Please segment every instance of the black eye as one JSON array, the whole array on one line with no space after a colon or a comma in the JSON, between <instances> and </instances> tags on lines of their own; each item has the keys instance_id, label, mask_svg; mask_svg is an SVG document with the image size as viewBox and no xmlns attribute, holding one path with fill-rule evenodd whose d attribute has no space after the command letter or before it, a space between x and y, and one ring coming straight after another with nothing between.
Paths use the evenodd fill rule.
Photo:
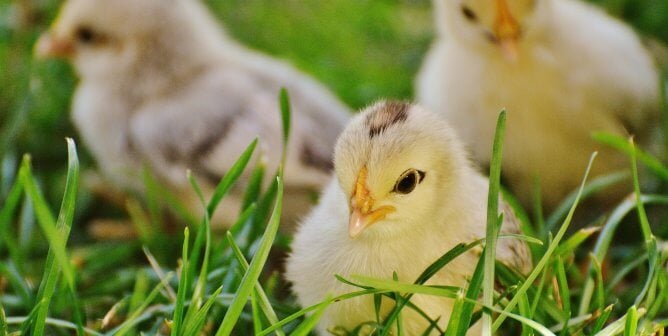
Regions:
<instances>
[{"instance_id":1,"label":"black eye","mask_svg":"<svg viewBox=\"0 0 668 336\"><path fill-rule=\"evenodd\" d=\"M466 5L462 5L461 7L461 11L465 18L470 21L472 22L476 22L477 20L477 16L473 10L467 6Z\"/></svg>"},{"instance_id":2,"label":"black eye","mask_svg":"<svg viewBox=\"0 0 668 336\"><path fill-rule=\"evenodd\" d=\"M409 169L400 176L395 185L393 191L397 193L403 194L407 194L411 193L420 182L424 179L425 173L421 171L413 169Z\"/></svg>"},{"instance_id":3,"label":"black eye","mask_svg":"<svg viewBox=\"0 0 668 336\"><path fill-rule=\"evenodd\" d=\"M85 27L80 27L76 32L76 37L78 41L85 44L90 43L94 41L96 37L96 35L91 28L87 27L83 26Z\"/></svg>"}]
</instances>

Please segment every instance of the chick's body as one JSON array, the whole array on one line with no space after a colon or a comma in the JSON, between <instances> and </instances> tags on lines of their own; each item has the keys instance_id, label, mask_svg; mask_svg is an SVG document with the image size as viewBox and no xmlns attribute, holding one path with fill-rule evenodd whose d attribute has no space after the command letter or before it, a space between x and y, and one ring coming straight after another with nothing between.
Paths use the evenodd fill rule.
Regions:
<instances>
[{"instance_id":1,"label":"chick's body","mask_svg":"<svg viewBox=\"0 0 668 336\"><path fill-rule=\"evenodd\" d=\"M341 135L336 147L335 168L337 176L324 191L320 203L299 227L292 245L292 253L287 264L287 275L301 304L305 307L320 302L328 296L351 292L357 289L336 280L335 274L348 278L352 275L361 275L391 280L395 271L400 281L413 282L433 262L459 243L472 241L485 236L486 201L488 181L471 167L461 146L448 125L434 115L416 106L391 102L375 104L354 119ZM373 298L369 295L335 303L326 310L319 325L320 333L338 326L350 330L364 322L375 321ZM474 251L454 260L429 280L428 284L446 285L465 287L479 257ZM499 240L498 258L525 272L531 265L527 247L518 240ZM411 300L433 319L439 318L440 327L446 326L454 300L416 294ZM404 309L402 315L404 329L407 335L419 335L429 327L428 321L410 309ZM373 204L370 209L361 210L364 227L360 233L354 229L359 206L358 186L368 192L367 197ZM506 211L506 218L501 232L520 232L512 212ZM383 319L393 305L385 299L381 311ZM380 209L388 209L383 217L371 219ZM416 179L406 179L406 172L417 171ZM406 181L415 182L411 190Z\"/></svg>"},{"instance_id":2,"label":"chick's body","mask_svg":"<svg viewBox=\"0 0 668 336\"><path fill-rule=\"evenodd\" d=\"M651 58L631 29L591 6L574 0L531 0L508 1L508 5L483 6L479 0L435 0L436 19L439 24L439 36L427 57L417 80L417 95L420 102L446 117L459 132L478 162L488 164L496 117L502 107L508 110L507 136L504 146L503 172L509 184L524 203L529 205L536 176L540 178L544 203L551 208L560 202L566 194L577 187L592 151L599 150L599 155L592 171L595 176L628 167L628 161L623 154L599 144L591 136L592 131L601 131L623 136L634 134L641 142L650 138L659 112L658 73ZM506 20L518 30L517 37L504 37L499 27L504 20L497 16L492 23L486 13L503 8L516 17ZM504 42L511 42L514 48L508 51ZM609 197L620 197L612 192Z\"/></svg>"},{"instance_id":3,"label":"chick's body","mask_svg":"<svg viewBox=\"0 0 668 336\"><path fill-rule=\"evenodd\" d=\"M293 125L285 170L286 192L295 192L287 200L287 215L303 212L310 193L324 184L331 165L332 145L349 116L348 110L320 85L286 64L243 48L225 35L199 1L181 0L102 1L70 0L64 6L51 32L40 40L36 52L70 58L81 78L73 103L72 112L74 121L101 168L113 182L123 187L139 189L141 185L141 165L149 165L153 173L194 209L200 208L185 176L186 169L191 169L208 193L250 142L259 135L262 150L267 157L269 173L276 168L280 159L282 137L278 98L279 89L286 86L291 98ZM239 197L231 197L222 204L226 215L238 210Z\"/></svg>"}]
</instances>

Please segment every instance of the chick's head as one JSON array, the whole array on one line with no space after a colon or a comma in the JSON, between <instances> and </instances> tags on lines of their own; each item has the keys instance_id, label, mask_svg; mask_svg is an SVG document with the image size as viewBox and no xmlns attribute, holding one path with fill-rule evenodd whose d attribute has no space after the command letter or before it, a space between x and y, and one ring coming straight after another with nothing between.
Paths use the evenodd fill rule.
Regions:
<instances>
[{"instance_id":1,"label":"chick's head","mask_svg":"<svg viewBox=\"0 0 668 336\"><path fill-rule=\"evenodd\" d=\"M181 35L190 32L184 18L184 1L180 0L167 1L163 0L68 0L63 4L55 21L48 32L42 34L35 47L35 52L38 57L64 58L72 62L79 73L84 76L107 76L137 70L143 62L160 60L154 56L171 53L166 47L180 48L184 39ZM179 34L179 30L186 31Z\"/></svg>"},{"instance_id":2,"label":"chick's head","mask_svg":"<svg viewBox=\"0 0 668 336\"><path fill-rule=\"evenodd\" d=\"M334 159L336 176L341 187L348 199L350 213L348 230L351 238L376 235L385 236L399 235L412 230L422 231L439 216L453 197L457 197L458 183L468 163L462 147L448 125L437 116L417 106L406 103L389 101L377 103L361 112L342 133L336 145Z\"/></svg>"},{"instance_id":3,"label":"chick's head","mask_svg":"<svg viewBox=\"0 0 668 336\"><path fill-rule=\"evenodd\" d=\"M437 0L437 9L439 17L444 18L446 27L454 37L477 49L492 53L500 53L509 60L517 59L518 50L529 31L539 28L535 22L547 0Z\"/></svg>"}]
</instances>

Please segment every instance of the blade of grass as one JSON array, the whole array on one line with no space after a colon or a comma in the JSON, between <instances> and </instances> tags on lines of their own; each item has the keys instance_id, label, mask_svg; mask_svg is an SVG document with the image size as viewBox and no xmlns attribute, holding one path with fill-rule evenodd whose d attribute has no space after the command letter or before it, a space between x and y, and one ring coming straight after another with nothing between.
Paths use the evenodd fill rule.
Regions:
<instances>
[{"instance_id":1,"label":"blade of grass","mask_svg":"<svg viewBox=\"0 0 668 336\"><path fill-rule=\"evenodd\" d=\"M229 335L237 321L246 302L257 281L268 256L277 232L280 221L283 197L283 185L280 177L278 177L278 191L273 212L259 246L257 251L250 264L248 270L244 275L235 297L232 303L228 309L218 330L215 336Z\"/></svg>"},{"instance_id":2,"label":"blade of grass","mask_svg":"<svg viewBox=\"0 0 668 336\"><path fill-rule=\"evenodd\" d=\"M518 290L516 294L506 306L503 312L510 312L516 306L521 295L526 292L551 258L554 251L566 232L569 226L576 208L579 202L581 196L592 165L597 153L593 153L591 157L586 169L579 191L564 222L552 241L549 245L545 253L536 265L533 271L529 275L526 280ZM493 324L493 331L499 330L498 329L505 319L505 315L501 315Z\"/></svg>"},{"instance_id":3,"label":"blade of grass","mask_svg":"<svg viewBox=\"0 0 668 336\"><path fill-rule=\"evenodd\" d=\"M593 328L592 329L592 334L596 334L600 331L601 331L603 327L609 318L611 314L614 307L614 305L609 305L602 311L600 316L597 318Z\"/></svg>"},{"instance_id":4,"label":"blade of grass","mask_svg":"<svg viewBox=\"0 0 668 336\"><path fill-rule=\"evenodd\" d=\"M50 302L55 290L57 278L62 273L74 298L76 294L75 286L74 271L67 256L66 246L72 224L78 187L79 173L79 163L74 142L70 138L66 139L68 148L68 170L65 190L57 222L55 221L43 195L38 188L32 175L29 157L25 157L19 174L25 189L33 202L38 219L50 246L43 277L36 300L44 302L37 313L32 330L33 334L37 336L43 335ZM76 318L80 320L78 300L73 301ZM78 333L82 334L82 328L79 322Z\"/></svg>"},{"instance_id":5,"label":"blade of grass","mask_svg":"<svg viewBox=\"0 0 668 336\"><path fill-rule=\"evenodd\" d=\"M570 292L568 282L566 275L565 266L563 261L561 257L557 255L555 263L556 263L556 277L558 285L559 290L559 294L562 300L562 309L570 319L571 314L570 297Z\"/></svg>"},{"instance_id":6,"label":"blade of grass","mask_svg":"<svg viewBox=\"0 0 668 336\"><path fill-rule=\"evenodd\" d=\"M446 331L446 336L454 335L461 336L465 335L470 325L475 305L458 297L458 299L453 310L453 312L448 323L448 327ZM465 297L472 300L476 300L479 296L483 281L484 263L484 257L479 259L466 292ZM486 247L483 251L483 256L486 252ZM461 303L458 306L457 303Z\"/></svg>"},{"instance_id":7,"label":"blade of grass","mask_svg":"<svg viewBox=\"0 0 668 336\"><path fill-rule=\"evenodd\" d=\"M460 255L483 242L485 240L481 239L474 242L467 244L460 243L445 253L433 263L416 279L415 284L423 284L449 263ZM405 299L398 303L387 317L383 323L383 325L392 325L407 302L409 302L413 294L406 294L404 297ZM390 331L387 327L381 335L384 336L389 335Z\"/></svg>"},{"instance_id":8,"label":"blade of grass","mask_svg":"<svg viewBox=\"0 0 668 336\"><path fill-rule=\"evenodd\" d=\"M641 231L643 235L648 255L649 268L645 285L636 299L634 304L639 306L647 294L649 287L654 279L659 257L656 239L652 233L648 218L641 197L637 165L638 149L635 145L632 136L628 142L631 148L631 161L634 191L638 218L640 222ZM652 302L648 299L645 305L651 306Z\"/></svg>"},{"instance_id":9,"label":"blade of grass","mask_svg":"<svg viewBox=\"0 0 668 336\"><path fill-rule=\"evenodd\" d=\"M262 331L263 328L262 319L260 315L260 310L256 293L256 291L252 291L250 296L251 300L252 325L253 325L254 334L257 334Z\"/></svg>"},{"instance_id":10,"label":"blade of grass","mask_svg":"<svg viewBox=\"0 0 668 336\"><path fill-rule=\"evenodd\" d=\"M523 316L529 319L533 319L530 303L528 297L525 292L520 299L518 305L519 315ZM533 330L524 326L522 328L521 336L533 336ZM555 330L550 329L553 331Z\"/></svg>"},{"instance_id":11,"label":"blade of grass","mask_svg":"<svg viewBox=\"0 0 668 336\"><path fill-rule=\"evenodd\" d=\"M606 188L629 178L629 173L624 171L596 177L590 182L586 184L582 191L580 199L582 200L586 199L592 195L598 193ZM557 208L548 218L546 221L546 229L551 232L554 228L567 214L570 210L575 200L580 192L580 189L572 192Z\"/></svg>"},{"instance_id":12,"label":"blade of grass","mask_svg":"<svg viewBox=\"0 0 668 336\"><path fill-rule=\"evenodd\" d=\"M657 159L651 155L639 149L628 141L626 138L616 135L603 132L593 132L592 137L595 141L609 146L630 156L634 155L648 168L657 176L664 180L668 180L668 169Z\"/></svg>"},{"instance_id":13,"label":"blade of grass","mask_svg":"<svg viewBox=\"0 0 668 336\"><path fill-rule=\"evenodd\" d=\"M555 255L563 258L573 254L576 249L593 234L599 232L601 229L601 227L590 227L588 228L584 228L579 230L557 247L554 253Z\"/></svg>"},{"instance_id":14,"label":"blade of grass","mask_svg":"<svg viewBox=\"0 0 668 336\"><path fill-rule=\"evenodd\" d=\"M256 336L265 336L303 316L309 312L314 311L318 309L322 306L327 306L333 303L350 299L356 297L367 295L372 295L387 292L382 290L372 289L367 289L359 291L343 294L336 297L332 298L302 309L288 316L282 320L277 323L272 325L264 330Z\"/></svg>"},{"instance_id":15,"label":"blade of grass","mask_svg":"<svg viewBox=\"0 0 668 336\"><path fill-rule=\"evenodd\" d=\"M160 281L146 297L139 307L130 314L126 321L113 330L107 333L107 335L122 336L129 332L139 321L138 318L141 314L156 298L158 296L164 285L164 282ZM166 278L167 282L169 281L174 274L172 273L168 273Z\"/></svg>"},{"instance_id":16,"label":"blade of grass","mask_svg":"<svg viewBox=\"0 0 668 336\"><path fill-rule=\"evenodd\" d=\"M326 305L322 305L316 308L315 312L305 319L291 334L291 336L307 336L315 327L321 318L324 313L327 307Z\"/></svg>"},{"instance_id":17,"label":"blade of grass","mask_svg":"<svg viewBox=\"0 0 668 336\"><path fill-rule=\"evenodd\" d=\"M498 214L499 204L500 180L502 157L506 118L506 113L504 109L498 116L492 151L492 156L490 164L489 183L487 205L487 213L486 236L483 272L483 283L482 287L483 295L483 303L488 306L493 306L496 251L496 243L503 216ZM491 336L493 317L489 312L483 312L482 321L482 335Z\"/></svg>"},{"instance_id":18,"label":"blade of grass","mask_svg":"<svg viewBox=\"0 0 668 336\"><path fill-rule=\"evenodd\" d=\"M2 302L0 302L0 335L2 336L6 336L8 335L7 326L8 325L4 308L2 304Z\"/></svg>"},{"instance_id":19,"label":"blade of grass","mask_svg":"<svg viewBox=\"0 0 668 336\"><path fill-rule=\"evenodd\" d=\"M23 185L18 179L11 187L6 199L4 200L4 204L0 212L0 243L4 242L9 253L9 256L20 268L23 263L23 254L16 240L11 227L11 222L15 215L21 200L23 191Z\"/></svg>"},{"instance_id":20,"label":"blade of grass","mask_svg":"<svg viewBox=\"0 0 668 336\"><path fill-rule=\"evenodd\" d=\"M260 307L265 315L270 324L274 324L278 322L278 318L269 300L260 283L259 282L255 284L254 292L257 296L259 301ZM232 249L240 265L243 272L248 272L249 265L242 252L235 242L232 235L229 231L226 238L228 242ZM284 336L283 330L277 329L276 334L280 336Z\"/></svg>"},{"instance_id":21,"label":"blade of grass","mask_svg":"<svg viewBox=\"0 0 668 336\"><path fill-rule=\"evenodd\" d=\"M181 335L183 316L186 294L188 290L186 287L187 281L189 277L188 257L189 237L189 229L187 226L184 230L184 240L182 250L182 255L181 276L180 276L175 309L172 318L172 326L171 335L174 336Z\"/></svg>"},{"instance_id":22,"label":"blade of grass","mask_svg":"<svg viewBox=\"0 0 668 336\"><path fill-rule=\"evenodd\" d=\"M605 328L599 332L593 335L595 336L611 336L619 334L624 329L628 315L628 313L623 316L614 322L610 324ZM645 309L641 308L637 310L636 315L638 318L644 315Z\"/></svg>"},{"instance_id":23,"label":"blade of grass","mask_svg":"<svg viewBox=\"0 0 668 336\"><path fill-rule=\"evenodd\" d=\"M424 294L456 299L459 291L451 288L445 288L441 286L430 286L410 284L398 282L391 280L376 279L357 275L351 277L360 284L366 286L377 289L395 292L395 291L418 294ZM530 327L544 335L556 336L549 329L534 321L518 315L497 308L493 306L487 306L476 301L465 298L463 299L476 304L480 304L484 308L500 314L500 316L510 317Z\"/></svg>"},{"instance_id":24,"label":"blade of grass","mask_svg":"<svg viewBox=\"0 0 668 336\"><path fill-rule=\"evenodd\" d=\"M623 335L626 336L635 336L636 334L637 327L638 323L638 316L636 307L635 305L630 307L627 311L627 316Z\"/></svg>"},{"instance_id":25,"label":"blade of grass","mask_svg":"<svg viewBox=\"0 0 668 336\"><path fill-rule=\"evenodd\" d=\"M47 318L46 324L56 327L69 329L73 330L77 330L78 326L72 322L54 318ZM30 319L28 317L13 316L15 317L8 317L6 321L7 321L7 325L13 325L20 324L24 323ZM93 335L98 336L103 336L104 334L98 332L92 329L88 328L83 328L85 334Z\"/></svg>"},{"instance_id":26,"label":"blade of grass","mask_svg":"<svg viewBox=\"0 0 668 336\"><path fill-rule=\"evenodd\" d=\"M279 169L281 170L285 167L286 163L287 155L287 150L290 132L291 120L291 112L290 101L288 93L285 88L281 88L279 95L280 109L282 125L283 135L283 147L281 165ZM280 173L282 177L282 173Z\"/></svg>"},{"instance_id":27,"label":"blade of grass","mask_svg":"<svg viewBox=\"0 0 668 336\"><path fill-rule=\"evenodd\" d=\"M595 245L593 253L597 260L604 260L606 256L615 233L619 225L625 217L636 205L637 200L633 197L628 197L618 205L612 212L604 225ZM586 281L584 285L579 307L578 315L584 315L588 310L594 290L594 279L590 277ZM658 195L640 195L640 202L647 204L668 204L668 196ZM586 274L592 274L593 265L590 263Z\"/></svg>"},{"instance_id":28,"label":"blade of grass","mask_svg":"<svg viewBox=\"0 0 668 336\"><path fill-rule=\"evenodd\" d=\"M22 299L23 306L27 309L31 309L35 303L35 299L32 293L31 286L27 283L25 278L21 275L14 262L10 259L8 262L4 262L0 263L0 273L11 285L17 295Z\"/></svg>"},{"instance_id":29,"label":"blade of grass","mask_svg":"<svg viewBox=\"0 0 668 336\"><path fill-rule=\"evenodd\" d=\"M245 169L258 143L258 139L256 137L244 151L233 165L228 171L215 189L215 190L207 207L207 212L209 217L213 217L213 214L219 203L227 193L235 182L237 181Z\"/></svg>"},{"instance_id":30,"label":"blade of grass","mask_svg":"<svg viewBox=\"0 0 668 336\"><path fill-rule=\"evenodd\" d=\"M183 329L182 335L189 335L198 334L203 327L206 321L207 316L213 305L216 301L223 289L221 285L206 301L198 311L188 320Z\"/></svg>"},{"instance_id":31,"label":"blade of grass","mask_svg":"<svg viewBox=\"0 0 668 336\"><path fill-rule=\"evenodd\" d=\"M204 299L204 293L206 289L206 282L210 258L211 246L211 236L210 213L205 211L200 229L204 231L204 254L197 282L191 298L191 303L187 311L184 320L186 325L199 310ZM192 187L200 200L202 207L206 209L206 203L203 194L199 185L191 173L188 172L187 177ZM187 286L191 283L192 279L187 278L186 282Z\"/></svg>"}]
</instances>

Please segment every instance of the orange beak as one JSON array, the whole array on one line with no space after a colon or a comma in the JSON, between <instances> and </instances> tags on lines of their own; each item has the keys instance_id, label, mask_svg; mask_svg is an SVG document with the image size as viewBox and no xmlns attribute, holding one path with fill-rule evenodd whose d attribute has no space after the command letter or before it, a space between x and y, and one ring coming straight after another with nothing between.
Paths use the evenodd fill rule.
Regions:
<instances>
[{"instance_id":1,"label":"orange beak","mask_svg":"<svg viewBox=\"0 0 668 336\"><path fill-rule=\"evenodd\" d=\"M68 58L72 56L74 52L74 45L69 39L60 39L56 37L50 32L45 32L40 37L34 47L34 53L36 57L40 59L49 58Z\"/></svg>"},{"instance_id":2,"label":"orange beak","mask_svg":"<svg viewBox=\"0 0 668 336\"><path fill-rule=\"evenodd\" d=\"M362 233L366 228L379 221L385 218L387 214L395 211L395 208L391 206L382 206L376 209L373 209L374 200L371 196L366 183L367 177L367 168L363 167L360 171L355 185L354 192L350 200L350 205L351 211L349 221L349 236L354 239Z\"/></svg>"},{"instance_id":3,"label":"orange beak","mask_svg":"<svg viewBox=\"0 0 668 336\"><path fill-rule=\"evenodd\" d=\"M506 0L495 0L497 11L497 16L494 28L494 34L501 47L502 52L506 58L512 61L517 61L518 53L517 41L521 32L521 28L510 12Z\"/></svg>"}]
</instances>

